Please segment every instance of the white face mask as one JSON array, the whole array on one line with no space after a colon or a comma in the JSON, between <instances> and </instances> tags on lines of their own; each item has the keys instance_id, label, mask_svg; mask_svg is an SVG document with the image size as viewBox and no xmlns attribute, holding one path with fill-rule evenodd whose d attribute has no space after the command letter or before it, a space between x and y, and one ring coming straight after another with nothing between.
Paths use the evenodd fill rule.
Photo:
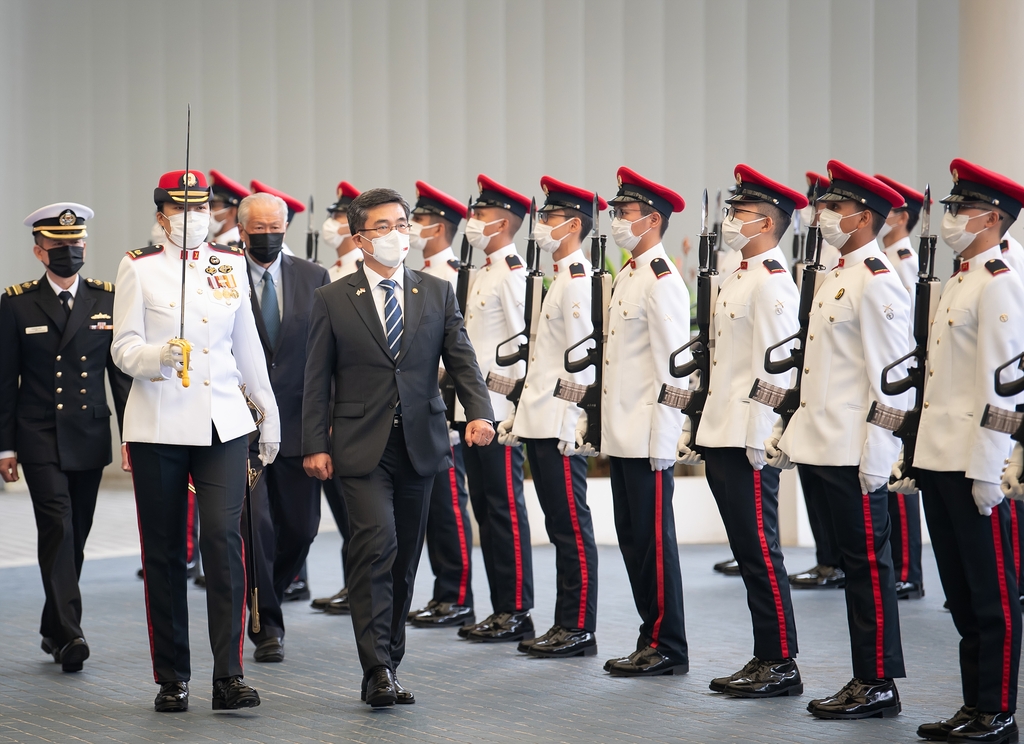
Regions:
<instances>
[{"instance_id":1,"label":"white face mask","mask_svg":"<svg viewBox=\"0 0 1024 744\"><path fill-rule=\"evenodd\" d=\"M226 223L226 219L218 219L218 216L226 215L228 208L226 208L215 212L211 212L209 220L209 230L207 239L211 241L218 235L220 234Z\"/></svg>"},{"instance_id":2,"label":"white face mask","mask_svg":"<svg viewBox=\"0 0 1024 744\"><path fill-rule=\"evenodd\" d=\"M485 250L489 243L493 235L484 235L484 229L489 226L500 222L503 220L497 220L485 223L481 220L474 217L469 219L466 224L465 233L467 240L474 249Z\"/></svg>"},{"instance_id":3,"label":"white face mask","mask_svg":"<svg viewBox=\"0 0 1024 744\"><path fill-rule=\"evenodd\" d=\"M841 249L854 231L844 232L841 227L841 222L848 217L855 217L863 213L865 210L848 215L844 215L826 208L819 213L818 218L822 236L824 240L837 249Z\"/></svg>"},{"instance_id":4,"label":"white face mask","mask_svg":"<svg viewBox=\"0 0 1024 744\"><path fill-rule=\"evenodd\" d=\"M725 218L722 224L722 236L724 243L734 250L740 250L747 245L752 236L743 235L742 230L745 225L753 224L765 220L763 216L749 222L744 222L734 216Z\"/></svg>"},{"instance_id":5,"label":"white face mask","mask_svg":"<svg viewBox=\"0 0 1024 744\"><path fill-rule=\"evenodd\" d=\"M340 246L345 237L349 235L348 223L340 221L332 217L328 217L323 223L321 229L320 234L326 245L335 250Z\"/></svg>"},{"instance_id":6,"label":"white face mask","mask_svg":"<svg viewBox=\"0 0 1024 744\"><path fill-rule=\"evenodd\" d=\"M209 231L210 213L194 211L189 213L187 229L189 234L185 237L183 233L185 226L185 211L165 216L171 224L171 231L167 235L171 242L178 247L183 247L189 250L197 248L205 241Z\"/></svg>"},{"instance_id":7,"label":"white face mask","mask_svg":"<svg viewBox=\"0 0 1024 744\"><path fill-rule=\"evenodd\" d=\"M814 204L810 204L800 210L801 221L804 226L810 226L814 221L817 211Z\"/></svg>"},{"instance_id":8,"label":"white face mask","mask_svg":"<svg viewBox=\"0 0 1024 744\"><path fill-rule=\"evenodd\" d=\"M569 233L557 239L552 236L553 230L557 229L569 224L568 220L567 222L554 226L538 222L534 227L534 237L537 245L540 249L550 253L556 252Z\"/></svg>"},{"instance_id":9,"label":"white face mask","mask_svg":"<svg viewBox=\"0 0 1024 744\"><path fill-rule=\"evenodd\" d=\"M410 247L409 235L402 233L397 230L391 230L388 234L382 237L375 238L370 241L373 247L373 252L366 252L384 266L390 268L398 267L405 259Z\"/></svg>"},{"instance_id":10,"label":"white face mask","mask_svg":"<svg viewBox=\"0 0 1024 744\"><path fill-rule=\"evenodd\" d=\"M639 235L634 235L632 231L632 225L652 215L647 215L631 222L622 218L617 217L612 220L610 229L613 240L618 247L624 250L631 251L638 245L642 237L653 228L653 225Z\"/></svg>"},{"instance_id":11,"label":"white face mask","mask_svg":"<svg viewBox=\"0 0 1024 744\"><path fill-rule=\"evenodd\" d=\"M990 210L977 215L968 215L961 213L955 216L950 212L945 213L941 222L940 233L943 240L953 251L958 256L971 245L974 240L981 231L973 233L966 230L968 222L975 217L984 217L992 211Z\"/></svg>"},{"instance_id":12,"label":"white face mask","mask_svg":"<svg viewBox=\"0 0 1024 744\"><path fill-rule=\"evenodd\" d=\"M892 231L893 227L887 220L881 228L877 236L877 240L881 242Z\"/></svg>"},{"instance_id":13,"label":"white face mask","mask_svg":"<svg viewBox=\"0 0 1024 744\"><path fill-rule=\"evenodd\" d=\"M440 225L440 223L433 223L429 225L422 225L411 221L408 235L411 248L420 251L424 250L428 241L437 236L424 237L422 234L423 230L433 228Z\"/></svg>"}]
</instances>

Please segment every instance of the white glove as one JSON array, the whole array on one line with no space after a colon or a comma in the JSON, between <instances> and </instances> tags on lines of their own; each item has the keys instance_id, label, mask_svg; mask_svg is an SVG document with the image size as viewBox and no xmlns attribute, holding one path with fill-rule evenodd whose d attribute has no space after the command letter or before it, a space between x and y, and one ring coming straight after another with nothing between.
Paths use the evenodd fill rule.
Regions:
<instances>
[{"instance_id":1,"label":"white glove","mask_svg":"<svg viewBox=\"0 0 1024 744\"><path fill-rule=\"evenodd\" d=\"M905 467L903 450L901 449L899 460L892 466L890 481L888 485L888 490L892 492L907 494L915 494L918 490L915 479L906 476L904 472Z\"/></svg>"},{"instance_id":2,"label":"white glove","mask_svg":"<svg viewBox=\"0 0 1024 744\"><path fill-rule=\"evenodd\" d=\"M657 472L670 469L675 466L675 460L671 459L663 459L651 457L649 458L652 471Z\"/></svg>"},{"instance_id":3,"label":"white glove","mask_svg":"<svg viewBox=\"0 0 1024 744\"><path fill-rule=\"evenodd\" d=\"M888 477L871 474L859 471L859 480L863 494L869 494L873 493L884 486L888 484Z\"/></svg>"},{"instance_id":4,"label":"white glove","mask_svg":"<svg viewBox=\"0 0 1024 744\"><path fill-rule=\"evenodd\" d=\"M460 444L461 440L459 434L457 430L453 428L449 429L449 436L450 446L453 447Z\"/></svg>"},{"instance_id":5,"label":"white glove","mask_svg":"<svg viewBox=\"0 0 1024 744\"><path fill-rule=\"evenodd\" d=\"M160 355L160 363L162 367L169 368L177 372L182 372L184 369L184 360L182 348L176 345L166 344L161 348Z\"/></svg>"},{"instance_id":6,"label":"white glove","mask_svg":"<svg viewBox=\"0 0 1024 744\"><path fill-rule=\"evenodd\" d=\"M746 448L746 455L749 463L755 471L760 471L767 463L765 449L759 449L748 446Z\"/></svg>"},{"instance_id":7,"label":"white glove","mask_svg":"<svg viewBox=\"0 0 1024 744\"><path fill-rule=\"evenodd\" d=\"M562 440L558 441L558 450L561 455L568 457L578 454L577 452L575 443Z\"/></svg>"},{"instance_id":8,"label":"white glove","mask_svg":"<svg viewBox=\"0 0 1024 744\"><path fill-rule=\"evenodd\" d=\"M699 465L702 461L702 457L698 453L689 447L691 434L688 416L685 420L684 427L677 444L677 462L686 465L694 466Z\"/></svg>"},{"instance_id":9,"label":"white glove","mask_svg":"<svg viewBox=\"0 0 1024 744\"><path fill-rule=\"evenodd\" d=\"M979 512L982 516L990 516L993 508L997 507L1003 500L1004 496L999 484L992 483L984 481L974 480L972 488L972 493L974 500Z\"/></svg>"},{"instance_id":10,"label":"white glove","mask_svg":"<svg viewBox=\"0 0 1024 744\"><path fill-rule=\"evenodd\" d=\"M790 469L794 466L787 454L777 447L784 431L784 425L780 416L775 423L771 433L764 443L765 444L766 464L770 465L781 470L784 469Z\"/></svg>"},{"instance_id":11,"label":"white glove","mask_svg":"<svg viewBox=\"0 0 1024 744\"><path fill-rule=\"evenodd\" d=\"M259 444L259 458L265 467L273 463L280 449L280 442L263 442L262 440Z\"/></svg>"},{"instance_id":12,"label":"white glove","mask_svg":"<svg viewBox=\"0 0 1024 744\"><path fill-rule=\"evenodd\" d=\"M588 426L588 419L587 415L584 411L580 416L577 422L575 431L576 449L576 454L581 454L587 457L597 457L599 453L589 444L584 442Z\"/></svg>"},{"instance_id":13,"label":"white glove","mask_svg":"<svg viewBox=\"0 0 1024 744\"><path fill-rule=\"evenodd\" d=\"M1021 482L1022 472L1024 468L1024 450L1021 443L1016 443L1002 473L1001 490L1006 497L1017 500L1024 500L1024 486Z\"/></svg>"},{"instance_id":14,"label":"white glove","mask_svg":"<svg viewBox=\"0 0 1024 744\"><path fill-rule=\"evenodd\" d=\"M512 416L498 424L497 430L497 438L500 445L511 447L518 445L519 441L518 437L512 434L512 430L514 422L514 411Z\"/></svg>"}]
</instances>

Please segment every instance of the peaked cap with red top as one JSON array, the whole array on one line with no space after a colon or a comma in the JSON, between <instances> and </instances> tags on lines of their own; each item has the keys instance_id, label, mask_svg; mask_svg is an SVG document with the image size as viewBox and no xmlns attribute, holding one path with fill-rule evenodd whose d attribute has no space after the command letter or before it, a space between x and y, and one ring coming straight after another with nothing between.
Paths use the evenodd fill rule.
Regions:
<instances>
[{"instance_id":1,"label":"peaked cap with red top","mask_svg":"<svg viewBox=\"0 0 1024 744\"><path fill-rule=\"evenodd\" d=\"M953 177L954 185L949 196L941 200L942 203L982 202L996 206L1009 214L1012 219L1016 220L1024 203L1024 187L1000 174L957 157L950 164L950 171Z\"/></svg>"},{"instance_id":2,"label":"peaked cap with red top","mask_svg":"<svg viewBox=\"0 0 1024 744\"><path fill-rule=\"evenodd\" d=\"M808 205L808 199L802 194L781 184L767 177L745 164L738 164L733 172L736 182L735 195L727 199L727 203L744 202L764 202L772 204L790 215L797 209L801 209Z\"/></svg>"},{"instance_id":3,"label":"peaked cap with red top","mask_svg":"<svg viewBox=\"0 0 1024 744\"><path fill-rule=\"evenodd\" d=\"M627 167L623 166L617 170L617 178L619 189L615 197L609 200L610 203L640 202L652 207L666 217L675 212L681 212L685 207L685 203L682 197L677 193L640 175Z\"/></svg>"},{"instance_id":4,"label":"peaked cap with red top","mask_svg":"<svg viewBox=\"0 0 1024 744\"><path fill-rule=\"evenodd\" d=\"M248 196L250 192L241 184L227 177L215 169L211 169L210 174L210 181L212 193L211 199L219 199L231 206L237 206L244 197Z\"/></svg>"},{"instance_id":5,"label":"peaked cap with red top","mask_svg":"<svg viewBox=\"0 0 1024 744\"><path fill-rule=\"evenodd\" d=\"M892 209L902 208L905 202L901 194L886 184L837 160L829 160L827 167L831 182L825 194L819 197L818 201L827 202L854 201L886 217Z\"/></svg>"},{"instance_id":6,"label":"peaked cap with red top","mask_svg":"<svg viewBox=\"0 0 1024 744\"><path fill-rule=\"evenodd\" d=\"M807 185L806 197L809 201L812 197L816 182L818 185L818 191L821 195L830 185L830 178L811 170L805 172L805 177Z\"/></svg>"},{"instance_id":7,"label":"peaked cap with red top","mask_svg":"<svg viewBox=\"0 0 1024 744\"><path fill-rule=\"evenodd\" d=\"M159 178L158 186L154 191L154 202L158 207L165 203L185 204L186 200L191 204L208 203L210 196L210 192L205 175L200 171L194 171L176 170L164 174Z\"/></svg>"},{"instance_id":8,"label":"peaked cap with red top","mask_svg":"<svg viewBox=\"0 0 1024 744\"><path fill-rule=\"evenodd\" d=\"M307 208L301 201L283 192L273 188L257 180L253 179L250 184L253 193L267 193L281 198L286 204L288 211L288 215L287 222L291 222L295 214L304 212Z\"/></svg>"},{"instance_id":9,"label":"peaked cap with red top","mask_svg":"<svg viewBox=\"0 0 1024 744\"><path fill-rule=\"evenodd\" d=\"M541 187L545 194L545 202L539 211L551 211L563 208L573 209L582 213L593 220L594 216L593 211L595 193L557 180L549 176L543 176L540 182ZM609 203L598 195L598 208L601 212L606 209Z\"/></svg>"},{"instance_id":10,"label":"peaked cap with red top","mask_svg":"<svg viewBox=\"0 0 1024 744\"><path fill-rule=\"evenodd\" d=\"M904 202L903 208L915 213L920 212L924 204L924 194L912 188L881 174L875 174L875 178L887 185L900 194L904 198Z\"/></svg>"},{"instance_id":11,"label":"peaked cap with red top","mask_svg":"<svg viewBox=\"0 0 1024 744\"><path fill-rule=\"evenodd\" d=\"M336 201L327 207L328 213L341 212L347 212L350 204L361 192L347 181L341 181L336 188Z\"/></svg>"},{"instance_id":12,"label":"peaked cap with red top","mask_svg":"<svg viewBox=\"0 0 1024 744\"><path fill-rule=\"evenodd\" d=\"M531 200L523 195L514 191L483 174L478 174L477 181L479 195L472 207L492 207L504 209L511 212L521 218L525 217L530 207Z\"/></svg>"},{"instance_id":13,"label":"peaked cap with red top","mask_svg":"<svg viewBox=\"0 0 1024 744\"><path fill-rule=\"evenodd\" d=\"M423 181L417 181L415 185L417 197L417 201L413 210L413 214L431 214L439 216L456 225L469 214L467 205L460 202L453 197L431 186Z\"/></svg>"}]
</instances>

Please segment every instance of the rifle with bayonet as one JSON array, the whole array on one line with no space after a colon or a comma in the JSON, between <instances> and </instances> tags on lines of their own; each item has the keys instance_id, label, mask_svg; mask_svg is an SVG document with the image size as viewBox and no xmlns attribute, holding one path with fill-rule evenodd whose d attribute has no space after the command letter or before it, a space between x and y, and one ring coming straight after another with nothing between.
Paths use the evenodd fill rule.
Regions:
<instances>
[{"instance_id":1,"label":"rifle with bayonet","mask_svg":"<svg viewBox=\"0 0 1024 744\"><path fill-rule=\"evenodd\" d=\"M546 291L544 287L544 275L540 268L540 251L536 245L534 230L536 215L536 200L532 198L530 209L527 254L526 260L528 272L525 300L524 327L522 331L498 344L495 351L497 365L501 367L509 367L521 361L528 366L531 348L535 347L536 338L542 304ZM518 406L525 382L525 374L517 380L499 375L492 371L488 373L486 382L489 390L498 394L503 394L514 406ZM503 355L500 351L502 347L524 337L526 338L526 343L520 343L514 352Z\"/></svg>"},{"instance_id":2,"label":"rifle with bayonet","mask_svg":"<svg viewBox=\"0 0 1024 744\"><path fill-rule=\"evenodd\" d=\"M905 412L873 401L866 420L870 423L893 432L903 442L903 468L901 477L890 476L890 484L910 475L913 466L919 425L924 397L925 373L927 362L928 334L938 303L941 286L934 274L934 266L936 247L936 236L930 234L930 185L926 185L922 212L922 227L919 246L919 265L918 280L915 291L915 308L914 329L915 349L883 368L881 382L882 392L888 396L897 395L911 389L915 391L914 406ZM888 379L891 371L913 359L915 365L908 368L906 377L895 381Z\"/></svg>"},{"instance_id":3,"label":"rifle with bayonet","mask_svg":"<svg viewBox=\"0 0 1024 744\"><path fill-rule=\"evenodd\" d=\"M314 202L312 194L308 202L307 234L306 237L306 259L318 264L318 242L319 232L314 230L313 222L314 218Z\"/></svg>"},{"instance_id":4,"label":"rifle with bayonet","mask_svg":"<svg viewBox=\"0 0 1024 744\"><path fill-rule=\"evenodd\" d=\"M712 230L711 234L715 236L715 240L711 245L708 265L710 270L716 274L720 250L717 246L716 242L717 236L721 234L722 220L723 215L722 208L722 192L719 187L716 194L716 205ZM702 235L707 234L706 223L706 217L702 216ZM702 207L702 212L706 214L707 210L706 198Z\"/></svg>"},{"instance_id":5,"label":"rifle with bayonet","mask_svg":"<svg viewBox=\"0 0 1024 744\"><path fill-rule=\"evenodd\" d=\"M465 320L469 288L475 273L475 269L472 264L472 247L464 231L463 233L460 251L460 265L458 271L456 287L456 299L459 310ZM446 416L450 426L454 426L455 422L456 389L453 378L446 371L442 370L439 377L439 386L442 398L446 406ZM467 221L471 213L472 197L467 204Z\"/></svg>"},{"instance_id":6,"label":"rifle with bayonet","mask_svg":"<svg viewBox=\"0 0 1024 744\"><path fill-rule=\"evenodd\" d=\"M577 404L587 416L587 427L582 443L588 445L596 452L601 452L601 400L604 358L608 331L608 311L611 298L612 276L605 266L606 236L599 234L599 198L595 192L593 204L593 227L591 237L591 316L593 328L591 334L567 349L564 355L564 369L571 374L578 374L593 366L594 372L594 382L588 386L563 379L557 381L553 396ZM588 344L593 344L580 359L573 360L574 352Z\"/></svg>"},{"instance_id":7,"label":"rifle with bayonet","mask_svg":"<svg viewBox=\"0 0 1024 744\"><path fill-rule=\"evenodd\" d=\"M802 227L802 216L800 210L794 210L792 221L793 232L792 245L792 255L793 263L791 269L792 275L795 282L799 283L801 279L801 266L804 262L804 237Z\"/></svg>"},{"instance_id":8,"label":"rifle with bayonet","mask_svg":"<svg viewBox=\"0 0 1024 744\"><path fill-rule=\"evenodd\" d=\"M1009 434L1014 441L1024 443L1024 407L1018 406L1016 411L1011 411L987 404L982 417L981 426L988 429ZM1008 382L1003 382L1001 378L1004 371L1013 365L1018 365L1018 369L1024 371L1024 352L997 368L994 374L995 392L1002 397L1015 397L1024 391L1024 376Z\"/></svg>"},{"instance_id":9,"label":"rifle with bayonet","mask_svg":"<svg viewBox=\"0 0 1024 744\"><path fill-rule=\"evenodd\" d=\"M697 372L698 376L696 387L685 389L663 384L659 394L658 403L680 410L689 418L691 425L690 447L693 447L707 397L714 335L713 327L714 311L718 290L718 272L712 263L718 235L708 230L708 196L705 188L702 199L701 230L699 245L699 271L697 281L697 335L686 344L672 353L669 359L669 373L676 378L685 378ZM681 365L676 363L678 357L688 352L691 358Z\"/></svg>"}]
</instances>

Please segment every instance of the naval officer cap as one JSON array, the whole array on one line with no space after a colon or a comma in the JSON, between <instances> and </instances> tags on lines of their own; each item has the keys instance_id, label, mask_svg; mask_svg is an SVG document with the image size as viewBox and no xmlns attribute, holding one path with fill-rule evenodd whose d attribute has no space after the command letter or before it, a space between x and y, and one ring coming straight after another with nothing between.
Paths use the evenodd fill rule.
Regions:
<instances>
[{"instance_id":1,"label":"naval officer cap","mask_svg":"<svg viewBox=\"0 0 1024 744\"><path fill-rule=\"evenodd\" d=\"M819 202L853 201L885 217L893 209L902 208L905 202L903 196L886 184L837 160L830 160L827 166L829 177L831 182L825 194L818 198Z\"/></svg>"},{"instance_id":2,"label":"naval officer cap","mask_svg":"<svg viewBox=\"0 0 1024 744\"><path fill-rule=\"evenodd\" d=\"M328 213L333 214L337 212L347 212L350 204L361 192L347 181L341 181L336 188L336 201L327 207Z\"/></svg>"},{"instance_id":3,"label":"naval officer cap","mask_svg":"<svg viewBox=\"0 0 1024 744\"><path fill-rule=\"evenodd\" d=\"M572 209L580 212L590 219L594 219L593 204L595 193L557 180L549 176L544 176L539 183L545 195L545 202L539 211L552 211L564 208ZM608 208L608 201L598 196L598 209L602 211Z\"/></svg>"},{"instance_id":4,"label":"naval officer cap","mask_svg":"<svg viewBox=\"0 0 1024 744\"><path fill-rule=\"evenodd\" d=\"M448 221L457 226L468 214L467 206L448 194L422 181L415 182L417 201L411 213L416 214L425 214L436 215Z\"/></svg>"},{"instance_id":5,"label":"naval officer cap","mask_svg":"<svg viewBox=\"0 0 1024 744\"><path fill-rule=\"evenodd\" d=\"M200 171L192 171L176 170L164 174L159 178L158 186L154 191L154 201L158 208L165 203L185 204L187 199L188 204L197 204L208 203L210 196L210 192L205 175Z\"/></svg>"},{"instance_id":6,"label":"naval officer cap","mask_svg":"<svg viewBox=\"0 0 1024 744\"><path fill-rule=\"evenodd\" d=\"M887 185L901 195L904 199L904 204L901 208L905 209L914 214L919 213L923 207L924 203L924 194L902 183L888 177L882 174L875 174L875 178Z\"/></svg>"},{"instance_id":7,"label":"naval officer cap","mask_svg":"<svg viewBox=\"0 0 1024 744\"><path fill-rule=\"evenodd\" d=\"M745 202L761 202L771 204L780 209L791 216L795 209L801 209L809 204L808 199L802 194L762 174L745 164L738 164L734 170L734 175L736 184L733 196L726 200L729 204Z\"/></svg>"},{"instance_id":8,"label":"naval officer cap","mask_svg":"<svg viewBox=\"0 0 1024 744\"><path fill-rule=\"evenodd\" d=\"M1015 222L1024 204L1024 187L1000 174L957 157L950 164L950 170L954 183L951 193L940 201L945 204L978 202L990 204L999 208L1008 214Z\"/></svg>"},{"instance_id":9,"label":"naval officer cap","mask_svg":"<svg viewBox=\"0 0 1024 744\"><path fill-rule=\"evenodd\" d=\"M266 193L281 198L286 204L288 213L287 218L287 223L291 222L295 214L304 212L307 208L301 201L279 190L273 188L257 180L253 179L251 182L252 193Z\"/></svg>"},{"instance_id":10,"label":"naval officer cap","mask_svg":"<svg viewBox=\"0 0 1024 744\"><path fill-rule=\"evenodd\" d=\"M618 193L608 202L613 204L635 202L646 204L668 218L671 213L684 211L685 203L682 197L677 193L640 175L627 167L623 166L617 170Z\"/></svg>"},{"instance_id":11,"label":"naval officer cap","mask_svg":"<svg viewBox=\"0 0 1024 744\"><path fill-rule=\"evenodd\" d=\"M230 206L237 206L243 198L249 195L250 191L241 184L229 178L217 170L211 168L210 173L210 182L212 191L212 195L211 199L215 201L222 201Z\"/></svg>"},{"instance_id":12,"label":"naval officer cap","mask_svg":"<svg viewBox=\"0 0 1024 744\"><path fill-rule=\"evenodd\" d=\"M530 207L530 199L519 193L497 182L484 174L478 174L477 181L479 195L476 201L472 204L473 209L489 207L503 209L516 215L521 219L525 217Z\"/></svg>"},{"instance_id":13,"label":"naval officer cap","mask_svg":"<svg viewBox=\"0 0 1024 744\"><path fill-rule=\"evenodd\" d=\"M70 202L60 202L41 207L25 218L23 224L32 227L32 232L47 238L58 240L77 240L87 237L85 222L94 216L93 210L82 204Z\"/></svg>"}]
</instances>

